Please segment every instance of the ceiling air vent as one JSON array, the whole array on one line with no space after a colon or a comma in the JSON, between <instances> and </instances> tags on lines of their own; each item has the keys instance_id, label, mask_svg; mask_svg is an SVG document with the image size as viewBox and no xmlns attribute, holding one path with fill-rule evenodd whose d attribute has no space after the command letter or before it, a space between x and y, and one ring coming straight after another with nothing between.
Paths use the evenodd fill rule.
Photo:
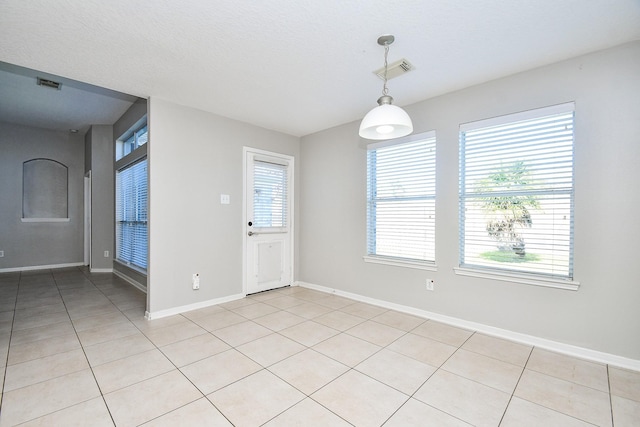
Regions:
<instances>
[{"instance_id":1,"label":"ceiling air vent","mask_svg":"<svg viewBox=\"0 0 640 427\"><path fill-rule=\"evenodd\" d=\"M395 62L388 65L387 80L389 80L399 76L415 69L415 68L408 60L403 58ZM374 72L378 77L384 80L384 67L374 71Z\"/></svg>"},{"instance_id":2,"label":"ceiling air vent","mask_svg":"<svg viewBox=\"0 0 640 427\"><path fill-rule=\"evenodd\" d=\"M38 85L59 90L60 90L62 84L51 80L38 77L37 79L37 83Z\"/></svg>"}]
</instances>

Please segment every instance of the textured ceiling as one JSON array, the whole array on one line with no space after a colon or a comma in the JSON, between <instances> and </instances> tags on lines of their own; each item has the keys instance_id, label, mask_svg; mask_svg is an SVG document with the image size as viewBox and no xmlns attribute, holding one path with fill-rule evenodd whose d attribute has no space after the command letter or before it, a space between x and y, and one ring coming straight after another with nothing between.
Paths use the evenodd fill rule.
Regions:
<instances>
[{"instance_id":1,"label":"textured ceiling","mask_svg":"<svg viewBox=\"0 0 640 427\"><path fill-rule=\"evenodd\" d=\"M108 0L0 0L0 61L34 69L145 98L153 96L298 136L359 119L374 106L383 84L372 72L383 64L383 49L375 43L379 34L390 33L397 37L391 48L389 62L406 57L417 69L388 82L396 104L403 106L450 91L619 44L640 39L640 0L321 0Z\"/></svg>"}]
</instances>

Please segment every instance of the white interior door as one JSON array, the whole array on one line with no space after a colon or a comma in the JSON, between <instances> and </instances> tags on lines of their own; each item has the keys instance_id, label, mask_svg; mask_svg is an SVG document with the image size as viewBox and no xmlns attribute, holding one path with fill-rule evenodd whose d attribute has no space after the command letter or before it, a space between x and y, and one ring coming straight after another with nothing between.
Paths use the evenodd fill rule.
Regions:
<instances>
[{"instance_id":1,"label":"white interior door","mask_svg":"<svg viewBox=\"0 0 640 427\"><path fill-rule=\"evenodd\" d=\"M293 277L292 267L293 217L293 171L294 163L292 157L253 149L245 148L245 216L244 220L245 264L245 293L249 294L290 285Z\"/></svg>"}]
</instances>

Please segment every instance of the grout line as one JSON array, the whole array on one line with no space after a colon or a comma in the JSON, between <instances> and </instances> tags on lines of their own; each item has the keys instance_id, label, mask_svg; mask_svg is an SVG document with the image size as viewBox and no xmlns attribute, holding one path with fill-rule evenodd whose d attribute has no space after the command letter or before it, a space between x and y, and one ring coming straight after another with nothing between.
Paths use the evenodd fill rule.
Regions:
<instances>
[{"instance_id":1,"label":"grout line","mask_svg":"<svg viewBox=\"0 0 640 427\"><path fill-rule=\"evenodd\" d=\"M503 421L507 411L512 401L519 384L523 376L526 369L526 367L533 353L534 347L532 347L529 352L529 354L523 366L517 381L511 394L506 405L499 422L498 427Z\"/></svg>"},{"instance_id":2,"label":"grout line","mask_svg":"<svg viewBox=\"0 0 640 427\"><path fill-rule=\"evenodd\" d=\"M92 367L85 350L85 347L79 337L78 332L74 323L70 316L68 309L67 304L61 293L60 295L66 310L77 339L80 345L88 365L105 407L113 424L116 425L114 417L106 401L105 396L95 374L93 367ZM97 288L91 279L84 274L81 268L80 271L87 280L97 289ZM60 294L60 289L56 280L54 274L52 274L53 279L55 284Z\"/></svg>"},{"instance_id":3,"label":"grout line","mask_svg":"<svg viewBox=\"0 0 640 427\"><path fill-rule=\"evenodd\" d=\"M610 371L610 367L608 363L606 366L607 375L607 379L608 393L610 407L611 415L611 425L613 426L615 425L613 411L613 406L611 384Z\"/></svg>"},{"instance_id":4,"label":"grout line","mask_svg":"<svg viewBox=\"0 0 640 427\"><path fill-rule=\"evenodd\" d=\"M13 330L15 323L15 318L17 310L17 305L18 297L22 275L22 272L19 272L16 286L13 313L11 324L11 328L9 333L9 337L7 343L7 352L5 360L5 365L3 369L3 377L2 386L0 389L0 414L2 408L5 391L4 390L6 383L6 375L9 365L9 356L11 349L11 342L13 335Z\"/></svg>"}]
</instances>

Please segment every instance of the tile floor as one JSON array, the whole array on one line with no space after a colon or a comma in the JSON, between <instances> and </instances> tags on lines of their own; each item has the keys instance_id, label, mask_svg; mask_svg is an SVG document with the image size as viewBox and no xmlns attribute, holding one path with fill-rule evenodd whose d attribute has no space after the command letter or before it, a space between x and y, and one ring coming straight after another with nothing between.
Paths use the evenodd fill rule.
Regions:
<instances>
[{"instance_id":1,"label":"tile floor","mask_svg":"<svg viewBox=\"0 0 640 427\"><path fill-rule=\"evenodd\" d=\"M112 274L90 274L78 268L0 274L0 352L1 426L179 426L479 426L640 426L640 373L578 359L468 331L340 297L298 287L275 290L228 303L153 321L143 320L145 296Z\"/></svg>"}]
</instances>

